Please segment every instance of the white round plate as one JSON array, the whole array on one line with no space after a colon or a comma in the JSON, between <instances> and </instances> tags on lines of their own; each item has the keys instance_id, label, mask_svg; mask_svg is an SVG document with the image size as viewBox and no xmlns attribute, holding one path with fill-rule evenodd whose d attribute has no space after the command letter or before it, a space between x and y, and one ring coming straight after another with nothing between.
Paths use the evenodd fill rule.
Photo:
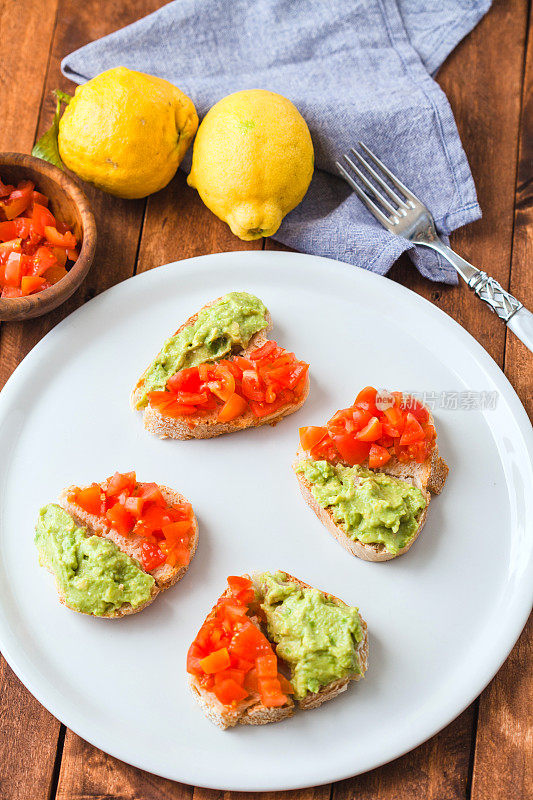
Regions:
<instances>
[{"instance_id":1,"label":"white round plate","mask_svg":"<svg viewBox=\"0 0 533 800\"><path fill-rule=\"evenodd\" d=\"M492 678L519 636L531 605L533 493L531 428L525 412L502 372L473 338L437 308L396 283L342 263L303 255L270 252L239 252L194 258L149 271L108 290L65 319L32 350L0 393L0 644L9 663L35 697L65 724L94 745L135 766L184 783L233 790L281 790L329 782L369 770L417 746L457 716ZM278 724L220 731L207 720L188 690L185 668L186 649L232 573L281 568L359 607L370 628L370 653L367 677L329 704ZM360 388L366 385L424 392L466 408L435 408L441 454L452 467L443 494L433 499L424 532L409 554L388 563L368 563L348 555L325 530L302 499L290 467L302 424L323 424L337 408L349 405ZM143 432L141 416L129 410L129 392L142 371L175 328L206 302L232 290L249 290L262 298L274 317L273 338L311 364L311 392L304 407L274 428L264 427L204 441L160 441ZM200 545L186 577L141 613L114 622L79 615L58 604L52 577L39 567L32 534L39 507L56 499L63 486L86 483L135 468L140 480L161 482L182 491L192 502L200 523Z\"/></svg>"}]
</instances>

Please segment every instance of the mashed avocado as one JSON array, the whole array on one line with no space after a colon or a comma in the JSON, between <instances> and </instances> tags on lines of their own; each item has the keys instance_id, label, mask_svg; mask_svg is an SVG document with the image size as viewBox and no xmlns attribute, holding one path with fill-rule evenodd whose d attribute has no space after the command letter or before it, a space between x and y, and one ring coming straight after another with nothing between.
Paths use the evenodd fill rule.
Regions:
<instances>
[{"instance_id":1,"label":"mashed avocado","mask_svg":"<svg viewBox=\"0 0 533 800\"><path fill-rule=\"evenodd\" d=\"M302 588L290 581L284 573L263 573L259 580L266 590L262 607L266 615L269 638L277 644L276 652L291 668L291 678L297 699L302 699L309 692L317 692L321 687L350 674L361 674L361 668L357 653L357 647L363 636L361 621L357 608L350 607L325 595L315 588Z\"/></svg>"},{"instance_id":2,"label":"mashed avocado","mask_svg":"<svg viewBox=\"0 0 533 800\"><path fill-rule=\"evenodd\" d=\"M359 466L349 467L333 465L326 461L308 460L301 461L296 470L304 475L311 485L311 491L320 506L330 511L335 522L341 525L349 537L365 544L382 543L390 554L395 555L407 544L417 531L420 515L426 506L426 498L420 490L407 482L381 473L375 473Z\"/></svg>"},{"instance_id":3,"label":"mashed avocado","mask_svg":"<svg viewBox=\"0 0 533 800\"><path fill-rule=\"evenodd\" d=\"M143 392L137 403L137 409L147 405L147 392L164 390L168 378L180 370L227 357L236 348L245 348L254 334L266 327L267 308L256 296L243 292L233 292L224 296L211 306L203 309L199 312L197 320L168 339L155 360L144 375Z\"/></svg>"},{"instance_id":4,"label":"mashed avocado","mask_svg":"<svg viewBox=\"0 0 533 800\"><path fill-rule=\"evenodd\" d=\"M70 515L58 505L50 504L41 509L36 529L35 543L39 552L40 563L53 571L61 594L70 608L82 612L100 616L109 615L128 602L135 607L149 600L154 582L153 577L146 573L111 541L96 535L90 535L86 529L77 526Z\"/></svg>"}]
</instances>

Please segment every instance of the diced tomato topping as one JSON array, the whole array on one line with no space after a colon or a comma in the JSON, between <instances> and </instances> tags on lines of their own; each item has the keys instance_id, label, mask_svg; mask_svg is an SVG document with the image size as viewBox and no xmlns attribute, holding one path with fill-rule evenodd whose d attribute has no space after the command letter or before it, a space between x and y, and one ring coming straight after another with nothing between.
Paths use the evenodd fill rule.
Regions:
<instances>
[{"instance_id":1,"label":"diced tomato topping","mask_svg":"<svg viewBox=\"0 0 533 800\"><path fill-rule=\"evenodd\" d=\"M185 502L172 505L167 503L159 487L154 483L137 483L135 472L117 473L101 484L95 484L85 489L74 489L69 498L89 513L99 516L103 521L124 536L133 537L140 545L140 560L145 570L149 572L165 562L171 566L188 564L190 560L190 543L193 532L194 515L191 504Z\"/></svg>"},{"instance_id":2,"label":"diced tomato topping","mask_svg":"<svg viewBox=\"0 0 533 800\"><path fill-rule=\"evenodd\" d=\"M246 400L235 392L227 399L227 400L221 408L217 419L221 423L230 421L242 415L246 411L248 404Z\"/></svg>"},{"instance_id":3,"label":"diced tomato topping","mask_svg":"<svg viewBox=\"0 0 533 800\"><path fill-rule=\"evenodd\" d=\"M147 502L153 502L160 506L166 505L164 499L158 484L152 483L140 482L137 487L136 496L143 498Z\"/></svg>"},{"instance_id":4,"label":"diced tomato topping","mask_svg":"<svg viewBox=\"0 0 533 800\"><path fill-rule=\"evenodd\" d=\"M144 569L149 572L155 569L165 562L165 555L157 544L149 542L143 542L141 546L141 562Z\"/></svg>"},{"instance_id":5,"label":"diced tomato topping","mask_svg":"<svg viewBox=\"0 0 533 800\"><path fill-rule=\"evenodd\" d=\"M234 594L244 589L246 590L252 588L252 581L248 578L240 576L229 576L227 579L228 585L231 590Z\"/></svg>"},{"instance_id":6,"label":"diced tomato topping","mask_svg":"<svg viewBox=\"0 0 533 800\"><path fill-rule=\"evenodd\" d=\"M2 183L1 178L0 181L0 198L3 198L8 196L15 188L13 185L6 185Z\"/></svg>"},{"instance_id":7,"label":"diced tomato topping","mask_svg":"<svg viewBox=\"0 0 533 800\"><path fill-rule=\"evenodd\" d=\"M74 492L73 501L88 513L92 515L100 515L102 510L102 503L103 493L101 488L97 483L83 489L76 489Z\"/></svg>"},{"instance_id":8,"label":"diced tomato topping","mask_svg":"<svg viewBox=\"0 0 533 800\"><path fill-rule=\"evenodd\" d=\"M373 443L370 448L369 457L368 456L369 466L372 469L376 469L381 467L389 461L391 457L390 451L384 447Z\"/></svg>"},{"instance_id":9,"label":"diced tomato topping","mask_svg":"<svg viewBox=\"0 0 533 800\"><path fill-rule=\"evenodd\" d=\"M134 515L137 518L141 518L143 509L145 502L143 498L134 496L126 496L123 503L124 507L129 513Z\"/></svg>"},{"instance_id":10,"label":"diced tomato topping","mask_svg":"<svg viewBox=\"0 0 533 800\"><path fill-rule=\"evenodd\" d=\"M250 605L256 600L251 579L239 576L229 576L228 581L229 591L220 597L215 607L202 626L187 654L187 671L195 676L202 688L213 693L222 704L229 707L234 707L248 698L252 701L259 701L267 707L278 707L288 702L288 694L294 692L291 683L278 672L278 661L271 644L259 628L249 617Z\"/></svg>"},{"instance_id":11,"label":"diced tomato topping","mask_svg":"<svg viewBox=\"0 0 533 800\"><path fill-rule=\"evenodd\" d=\"M409 445L424 439L424 431L420 423L413 414L409 412L406 417L406 421L400 441L400 445Z\"/></svg>"},{"instance_id":12,"label":"diced tomato topping","mask_svg":"<svg viewBox=\"0 0 533 800\"><path fill-rule=\"evenodd\" d=\"M429 422L429 410L413 397L403 396L401 392L391 392L381 398L373 387L366 387L358 395L352 407L338 411L329 421L326 428L309 426L300 430L300 442L304 451L315 460L326 460L332 463L344 463L348 465L363 464L368 458L369 468L378 468L387 463L393 453L400 461L411 461L424 462L430 454L436 438L435 429Z\"/></svg>"},{"instance_id":13,"label":"diced tomato topping","mask_svg":"<svg viewBox=\"0 0 533 800\"><path fill-rule=\"evenodd\" d=\"M278 670L277 667L277 659L274 653L272 653L259 656L256 660L256 665L257 673L259 678L276 678Z\"/></svg>"},{"instance_id":14,"label":"diced tomato topping","mask_svg":"<svg viewBox=\"0 0 533 800\"><path fill-rule=\"evenodd\" d=\"M31 227L31 221L27 218L20 217L12 220L8 220L0 223L0 242L6 242L18 238L25 238L29 236Z\"/></svg>"},{"instance_id":15,"label":"diced tomato topping","mask_svg":"<svg viewBox=\"0 0 533 800\"><path fill-rule=\"evenodd\" d=\"M264 359L272 353L277 347L276 342L269 340L263 346L258 348L252 352L250 356L250 360L255 362Z\"/></svg>"},{"instance_id":16,"label":"diced tomato topping","mask_svg":"<svg viewBox=\"0 0 533 800\"><path fill-rule=\"evenodd\" d=\"M310 426L299 428L300 443L303 451L309 451L318 444L321 440L328 432L326 427Z\"/></svg>"},{"instance_id":17,"label":"diced tomato topping","mask_svg":"<svg viewBox=\"0 0 533 800\"><path fill-rule=\"evenodd\" d=\"M136 487L136 473L132 471L128 473L120 473L116 472L108 481L106 489L106 497L112 497L119 494L126 489L129 493Z\"/></svg>"},{"instance_id":18,"label":"diced tomato topping","mask_svg":"<svg viewBox=\"0 0 533 800\"><path fill-rule=\"evenodd\" d=\"M235 680L229 678L215 684L213 691L217 698L223 705L228 706L235 705L248 697L248 691L239 685Z\"/></svg>"},{"instance_id":19,"label":"diced tomato topping","mask_svg":"<svg viewBox=\"0 0 533 800\"><path fill-rule=\"evenodd\" d=\"M213 652L200 661L200 665L203 671L208 674L213 673L220 672L230 667L230 657L227 648L222 648Z\"/></svg>"},{"instance_id":20,"label":"diced tomato topping","mask_svg":"<svg viewBox=\"0 0 533 800\"><path fill-rule=\"evenodd\" d=\"M364 442L374 442L381 438L382 432L382 424L376 417L372 417L368 423L356 434L356 438Z\"/></svg>"},{"instance_id":21,"label":"diced tomato topping","mask_svg":"<svg viewBox=\"0 0 533 800\"><path fill-rule=\"evenodd\" d=\"M258 682L263 704L269 707L279 707L285 705L287 698L281 691L281 686L279 680L276 678L261 679L260 677Z\"/></svg>"},{"instance_id":22,"label":"diced tomato topping","mask_svg":"<svg viewBox=\"0 0 533 800\"><path fill-rule=\"evenodd\" d=\"M111 508L106 511L106 517L110 525L119 533L126 536L131 532L135 523L133 517L124 507L120 502L116 502Z\"/></svg>"},{"instance_id":23,"label":"diced tomato topping","mask_svg":"<svg viewBox=\"0 0 533 800\"><path fill-rule=\"evenodd\" d=\"M37 191L33 191L32 196L32 203L34 204L36 203L46 207L48 206L48 198L43 194Z\"/></svg>"},{"instance_id":24,"label":"diced tomato topping","mask_svg":"<svg viewBox=\"0 0 533 800\"><path fill-rule=\"evenodd\" d=\"M188 541L188 534L190 530L190 522L186 520L168 523L161 526L161 529L167 541L171 541L181 543L185 537Z\"/></svg>"},{"instance_id":25,"label":"diced tomato topping","mask_svg":"<svg viewBox=\"0 0 533 800\"><path fill-rule=\"evenodd\" d=\"M1 297L20 297L41 291L55 284L68 274L69 262L75 261L78 255L76 238L67 224L56 220L47 207L49 198L39 192L35 191L33 182L23 181L16 187L4 185L0 179L0 281ZM20 258L9 258L13 254L19 254Z\"/></svg>"},{"instance_id":26,"label":"diced tomato topping","mask_svg":"<svg viewBox=\"0 0 533 800\"><path fill-rule=\"evenodd\" d=\"M251 353L249 359L238 356L222 360L214 364L206 363L179 371L169 378L164 391L148 392L148 399L150 406L166 416L173 418L184 416L201 416L217 410L217 421L224 423L237 418L250 411L257 419L272 415L285 406L293 403L301 396L309 366L304 362L297 361L293 353L286 352L273 341L269 341Z\"/></svg>"}]
</instances>

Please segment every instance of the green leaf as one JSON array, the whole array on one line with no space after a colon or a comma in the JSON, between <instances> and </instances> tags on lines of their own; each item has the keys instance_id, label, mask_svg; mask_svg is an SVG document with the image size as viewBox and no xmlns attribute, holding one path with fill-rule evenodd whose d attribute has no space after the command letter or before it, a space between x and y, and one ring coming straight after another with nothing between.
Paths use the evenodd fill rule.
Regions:
<instances>
[{"instance_id":1,"label":"green leaf","mask_svg":"<svg viewBox=\"0 0 533 800\"><path fill-rule=\"evenodd\" d=\"M37 141L32 150L32 155L47 161L64 170L64 166L60 156L58 144L59 121L61 112L61 103L68 104L72 98L71 96L61 90L57 89L53 92L57 98L57 103L54 117L51 128Z\"/></svg>"},{"instance_id":2,"label":"green leaf","mask_svg":"<svg viewBox=\"0 0 533 800\"><path fill-rule=\"evenodd\" d=\"M57 99L67 105L69 104L72 98L72 96L71 96L65 92L59 89L55 89L53 93L54 93Z\"/></svg>"}]
</instances>

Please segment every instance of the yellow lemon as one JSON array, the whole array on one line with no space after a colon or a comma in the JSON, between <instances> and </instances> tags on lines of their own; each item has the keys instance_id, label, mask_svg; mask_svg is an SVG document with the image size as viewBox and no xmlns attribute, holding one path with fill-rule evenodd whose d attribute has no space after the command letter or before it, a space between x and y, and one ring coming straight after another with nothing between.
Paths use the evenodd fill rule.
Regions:
<instances>
[{"instance_id":1,"label":"yellow lemon","mask_svg":"<svg viewBox=\"0 0 533 800\"><path fill-rule=\"evenodd\" d=\"M193 103L183 92L166 80L121 67L104 72L77 88L59 123L58 145L61 157L66 166L83 179L114 195L126 198L140 198L157 191L167 185L174 175L197 129L198 119Z\"/></svg>"},{"instance_id":2,"label":"yellow lemon","mask_svg":"<svg viewBox=\"0 0 533 800\"><path fill-rule=\"evenodd\" d=\"M314 165L313 145L307 124L295 106L283 96L266 90L244 90L225 97L210 109L200 126L194 143L192 167L187 183L197 189L206 206L229 225L233 233L243 240L251 240L273 235L278 229L284 216L302 200L311 181Z\"/></svg>"}]
</instances>

